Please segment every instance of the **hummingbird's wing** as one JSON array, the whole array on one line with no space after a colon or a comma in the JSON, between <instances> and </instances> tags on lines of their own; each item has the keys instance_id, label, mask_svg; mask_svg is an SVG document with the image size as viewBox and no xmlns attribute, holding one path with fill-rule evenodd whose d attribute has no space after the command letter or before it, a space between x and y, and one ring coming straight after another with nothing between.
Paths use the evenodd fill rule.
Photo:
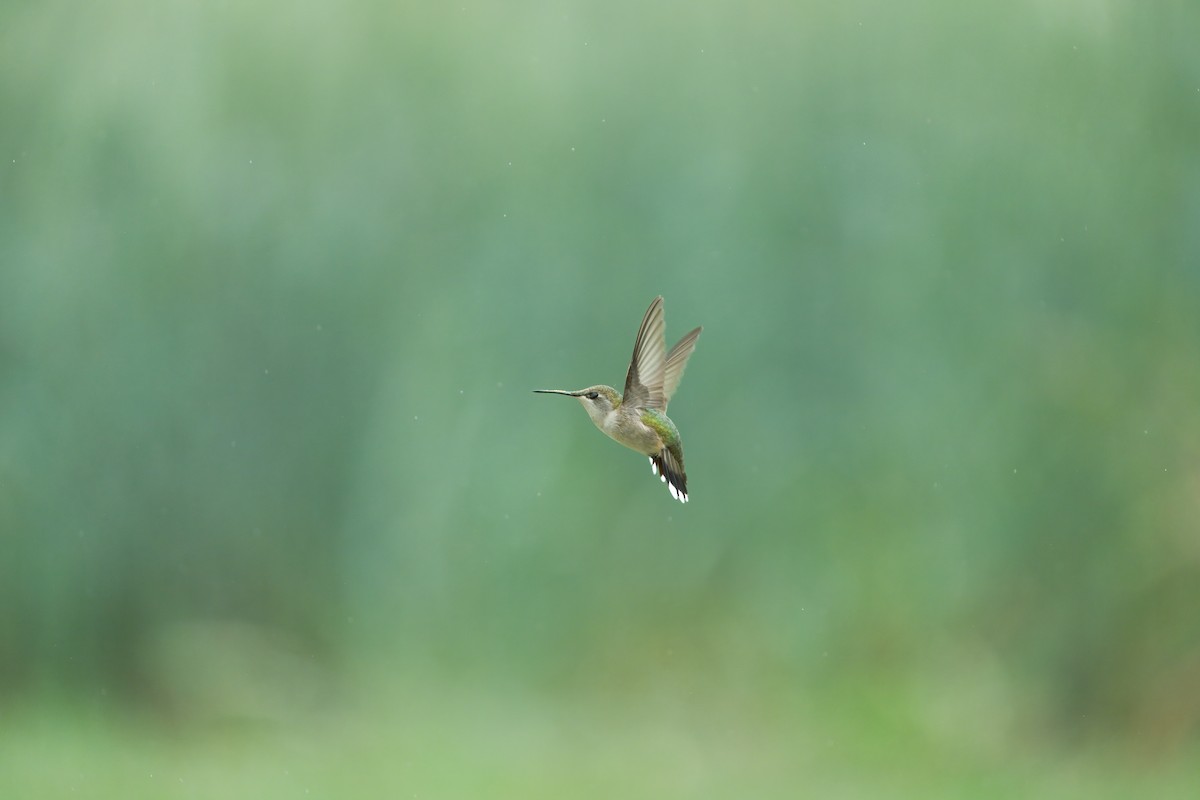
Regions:
<instances>
[{"instance_id":1,"label":"hummingbird's wing","mask_svg":"<svg viewBox=\"0 0 1200 800\"><path fill-rule=\"evenodd\" d=\"M663 384L666 353L662 296L658 296L653 301L646 312L638 332L630 365L628 370L622 403L635 408L643 407L660 409L665 408L666 402L663 392Z\"/></svg>"},{"instance_id":2,"label":"hummingbird's wing","mask_svg":"<svg viewBox=\"0 0 1200 800\"><path fill-rule=\"evenodd\" d=\"M664 411L679 384L688 360L694 349L698 337L702 331L702 327L697 327L682 338L671 350L666 357L663 375L663 385L662 390Z\"/></svg>"}]
</instances>

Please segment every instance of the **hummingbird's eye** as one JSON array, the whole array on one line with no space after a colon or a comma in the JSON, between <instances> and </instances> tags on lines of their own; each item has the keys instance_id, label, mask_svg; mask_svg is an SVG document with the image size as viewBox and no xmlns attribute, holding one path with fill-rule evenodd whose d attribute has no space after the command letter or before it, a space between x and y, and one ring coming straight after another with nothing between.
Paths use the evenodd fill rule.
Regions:
<instances>
[{"instance_id":1,"label":"hummingbird's eye","mask_svg":"<svg viewBox=\"0 0 1200 800\"><path fill-rule=\"evenodd\" d=\"M589 399L594 400L598 399L598 395L599 396L597 392L590 392L585 396Z\"/></svg>"}]
</instances>

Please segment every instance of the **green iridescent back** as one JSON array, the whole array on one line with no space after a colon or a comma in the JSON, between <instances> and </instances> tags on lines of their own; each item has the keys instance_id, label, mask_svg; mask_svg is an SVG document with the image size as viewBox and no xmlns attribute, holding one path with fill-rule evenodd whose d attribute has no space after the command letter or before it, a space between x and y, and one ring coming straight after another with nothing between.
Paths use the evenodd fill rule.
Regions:
<instances>
[{"instance_id":1,"label":"green iridescent back","mask_svg":"<svg viewBox=\"0 0 1200 800\"><path fill-rule=\"evenodd\" d=\"M681 438L676 426L664 413L652 408L642 408L640 418L643 423L657 432L667 446L671 448L676 448L680 446Z\"/></svg>"}]
</instances>

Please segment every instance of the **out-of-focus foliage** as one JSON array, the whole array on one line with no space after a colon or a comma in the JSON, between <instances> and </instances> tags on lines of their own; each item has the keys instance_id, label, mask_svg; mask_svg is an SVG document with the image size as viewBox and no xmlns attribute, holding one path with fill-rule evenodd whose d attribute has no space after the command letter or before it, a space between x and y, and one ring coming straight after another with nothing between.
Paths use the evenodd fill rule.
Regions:
<instances>
[{"instance_id":1,"label":"out-of-focus foliage","mask_svg":"<svg viewBox=\"0 0 1200 800\"><path fill-rule=\"evenodd\" d=\"M12 3L0 11L0 711L1 771L19 795L64 754L91 754L78 769L94 795L125 795L147 761L186 796L406 787L473 796L789 796L807 787L822 795L1117 796L1151 775L1182 793L1200 727L1200 13L1187 2L858 3L458 3ZM531 395L530 388L621 382L640 315L656 293L665 294L669 341L701 323L706 329L670 411L685 437L692 503L675 505L640 457L602 438L573 400ZM178 753L155 750L162 729L186 735ZM274 732L244 755L244 728Z\"/></svg>"}]
</instances>

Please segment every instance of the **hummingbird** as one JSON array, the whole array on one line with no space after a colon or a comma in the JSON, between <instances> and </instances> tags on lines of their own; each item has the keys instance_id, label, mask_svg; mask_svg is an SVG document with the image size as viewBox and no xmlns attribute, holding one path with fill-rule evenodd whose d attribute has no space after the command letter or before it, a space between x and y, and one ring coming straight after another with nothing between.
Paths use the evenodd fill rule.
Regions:
<instances>
[{"instance_id":1,"label":"hummingbird","mask_svg":"<svg viewBox=\"0 0 1200 800\"><path fill-rule=\"evenodd\" d=\"M533 392L564 395L577 398L597 427L615 441L648 457L653 473L667 484L672 497L683 503L688 502L687 483L680 435L675 425L666 414L668 404L678 385L703 327L698 327L688 333L667 352L665 344L665 328L662 296L657 296L646 311L636 338L632 358L628 368L623 395L608 385L596 385L578 390L538 389Z\"/></svg>"}]
</instances>

